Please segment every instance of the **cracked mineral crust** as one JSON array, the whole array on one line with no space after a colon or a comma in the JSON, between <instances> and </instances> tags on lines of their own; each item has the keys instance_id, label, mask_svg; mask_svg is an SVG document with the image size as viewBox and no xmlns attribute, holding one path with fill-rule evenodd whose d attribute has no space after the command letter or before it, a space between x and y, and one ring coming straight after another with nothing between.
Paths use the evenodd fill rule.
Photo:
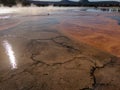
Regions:
<instances>
[{"instance_id":1,"label":"cracked mineral crust","mask_svg":"<svg viewBox=\"0 0 120 90\"><path fill-rule=\"evenodd\" d=\"M92 46L80 41L79 42L74 39L69 37L70 36L62 32L60 28L52 26L57 26L61 20L68 18L70 19L72 16L70 12L66 13L69 17L60 15L60 17L53 14L53 16L51 15L42 17L40 16L19 17L21 20L26 19L20 23L16 25L14 25L5 30L0 31L0 90L120 90L120 59L116 56ZM100 14L98 17L95 13L87 13L79 12L77 17L88 17L88 23L90 22L89 19L93 17L96 18L103 15ZM79 23L81 26L74 28L75 24L69 25L71 26L73 25L74 30L78 30L79 28L84 29L88 29L89 27L83 25L84 24ZM87 34L87 32L86 33L82 33L79 35L83 36ZM102 22L97 22L98 25ZM103 23L105 23L104 20ZM71 31L72 27L70 30Z\"/></svg>"}]
</instances>

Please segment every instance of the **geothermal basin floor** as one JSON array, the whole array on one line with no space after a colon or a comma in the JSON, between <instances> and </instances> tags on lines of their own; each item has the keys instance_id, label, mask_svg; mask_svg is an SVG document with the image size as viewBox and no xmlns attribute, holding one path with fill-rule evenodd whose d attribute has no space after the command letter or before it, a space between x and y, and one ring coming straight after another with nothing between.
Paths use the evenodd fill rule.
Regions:
<instances>
[{"instance_id":1,"label":"geothermal basin floor","mask_svg":"<svg viewBox=\"0 0 120 90\"><path fill-rule=\"evenodd\" d=\"M108 42L103 39L104 37L107 38L107 36L102 36L101 32L108 30L109 26L111 29L110 25L116 26L117 32L119 33L117 21L115 21L108 17L108 15L111 16L114 14L97 12L97 13L76 10L72 10L58 11L54 11L48 15L40 15L18 16L11 16L11 18L4 19L0 20L0 74L0 90L120 90L120 64L119 53L113 53L104 47L105 48L99 47L97 43L103 43L100 45L106 45ZM103 26L103 22L106 27L101 27L105 29L96 30L96 32L93 28L98 29L97 26ZM114 33L112 37L118 39L117 33L112 32ZM94 40L89 37L99 36ZM115 40L109 37L109 43L110 45L110 40ZM115 41L119 46L119 41ZM112 33L106 33L110 36Z\"/></svg>"}]
</instances>

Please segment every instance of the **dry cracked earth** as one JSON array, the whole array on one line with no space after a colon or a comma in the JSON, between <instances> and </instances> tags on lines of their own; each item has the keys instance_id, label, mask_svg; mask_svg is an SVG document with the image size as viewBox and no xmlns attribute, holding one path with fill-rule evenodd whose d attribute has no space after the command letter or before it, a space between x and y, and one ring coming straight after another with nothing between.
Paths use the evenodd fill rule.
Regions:
<instances>
[{"instance_id":1,"label":"dry cracked earth","mask_svg":"<svg viewBox=\"0 0 120 90\"><path fill-rule=\"evenodd\" d=\"M0 90L120 90L120 59L115 56L93 47L82 42L77 42L67 37L67 36L60 32L59 28L53 27L51 27L55 25L60 23L55 19L55 16L48 16L41 18L37 16L33 16L35 17L22 17L22 19L27 18L27 20L17 25L11 27L5 28L5 30L0 31L0 86ZM12 54L14 54L14 57L13 55L15 61L13 63L10 57L9 50L13 50ZM12 48L5 48L9 46ZM5 50L8 49L7 51Z\"/></svg>"}]
</instances>

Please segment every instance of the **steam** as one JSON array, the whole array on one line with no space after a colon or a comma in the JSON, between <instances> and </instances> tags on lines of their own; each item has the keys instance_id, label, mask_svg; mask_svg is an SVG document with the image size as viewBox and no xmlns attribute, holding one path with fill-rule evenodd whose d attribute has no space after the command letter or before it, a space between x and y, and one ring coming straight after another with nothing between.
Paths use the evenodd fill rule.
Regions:
<instances>
[{"instance_id":1,"label":"steam","mask_svg":"<svg viewBox=\"0 0 120 90\"><path fill-rule=\"evenodd\" d=\"M32 6L26 7L22 7L19 3L18 5L10 8L11 7L2 7L4 6L0 7L0 16L7 15L15 14L20 15L24 15L22 16L27 15L48 15L48 13L50 13L55 10L56 10L56 8L52 6L44 7L38 7L32 4L30 5Z\"/></svg>"},{"instance_id":2,"label":"steam","mask_svg":"<svg viewBox=\"0 0 120 90\"><path fill-rule=\"evenodd\" d=\"M34 15L32 16L37 15L42 16L51 15L54 11L65 10L63 9L67 9L69 8L59 7L55 7L51 5L46 7L39 7L33 4L32 4L29 6L27 6L25 7L18 3L16 6L10 7L6 7L2 5L1 4L0 11L0 20L3 19L8 19L14 16L16 17L17 16L30 16ZM71 9L70 6L69 9Z\"/></svg>"},{"instance_id":3,"label":"steam","mask_svg":"<svg viewBox=\"0 0 120 90\"><path fill-rule=\"evenodd\" d=\"M5 7L2 5L0 5L1 6L0 9L0 19L7 19L15 15L23 16L32 15L50 15L48 14L55 10L56 9L52 6L44 7L38 7L32 4L30 4L32 5L28 7L24 7L20 4L15 5L17 6L9 7Z\"/></svg>"}]
</instances>

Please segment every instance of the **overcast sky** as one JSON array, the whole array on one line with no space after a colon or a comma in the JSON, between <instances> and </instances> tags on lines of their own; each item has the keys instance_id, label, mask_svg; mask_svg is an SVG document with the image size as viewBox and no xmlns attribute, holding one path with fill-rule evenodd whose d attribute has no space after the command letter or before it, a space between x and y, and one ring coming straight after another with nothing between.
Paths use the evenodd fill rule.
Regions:
<instances>
[{"instance_id":1,"label":"overcast sky","mask_svg":"<svg viewBox=\"0 0 120 90\"><path fill-rule=\"evenodd\" d=\"M120 0L88 0L91 1L120 1ZM33 0L36 1L62 1L60 0ZM81 1L79 0L69 0L72 1Z\"/></svg>"}]
</instances>

